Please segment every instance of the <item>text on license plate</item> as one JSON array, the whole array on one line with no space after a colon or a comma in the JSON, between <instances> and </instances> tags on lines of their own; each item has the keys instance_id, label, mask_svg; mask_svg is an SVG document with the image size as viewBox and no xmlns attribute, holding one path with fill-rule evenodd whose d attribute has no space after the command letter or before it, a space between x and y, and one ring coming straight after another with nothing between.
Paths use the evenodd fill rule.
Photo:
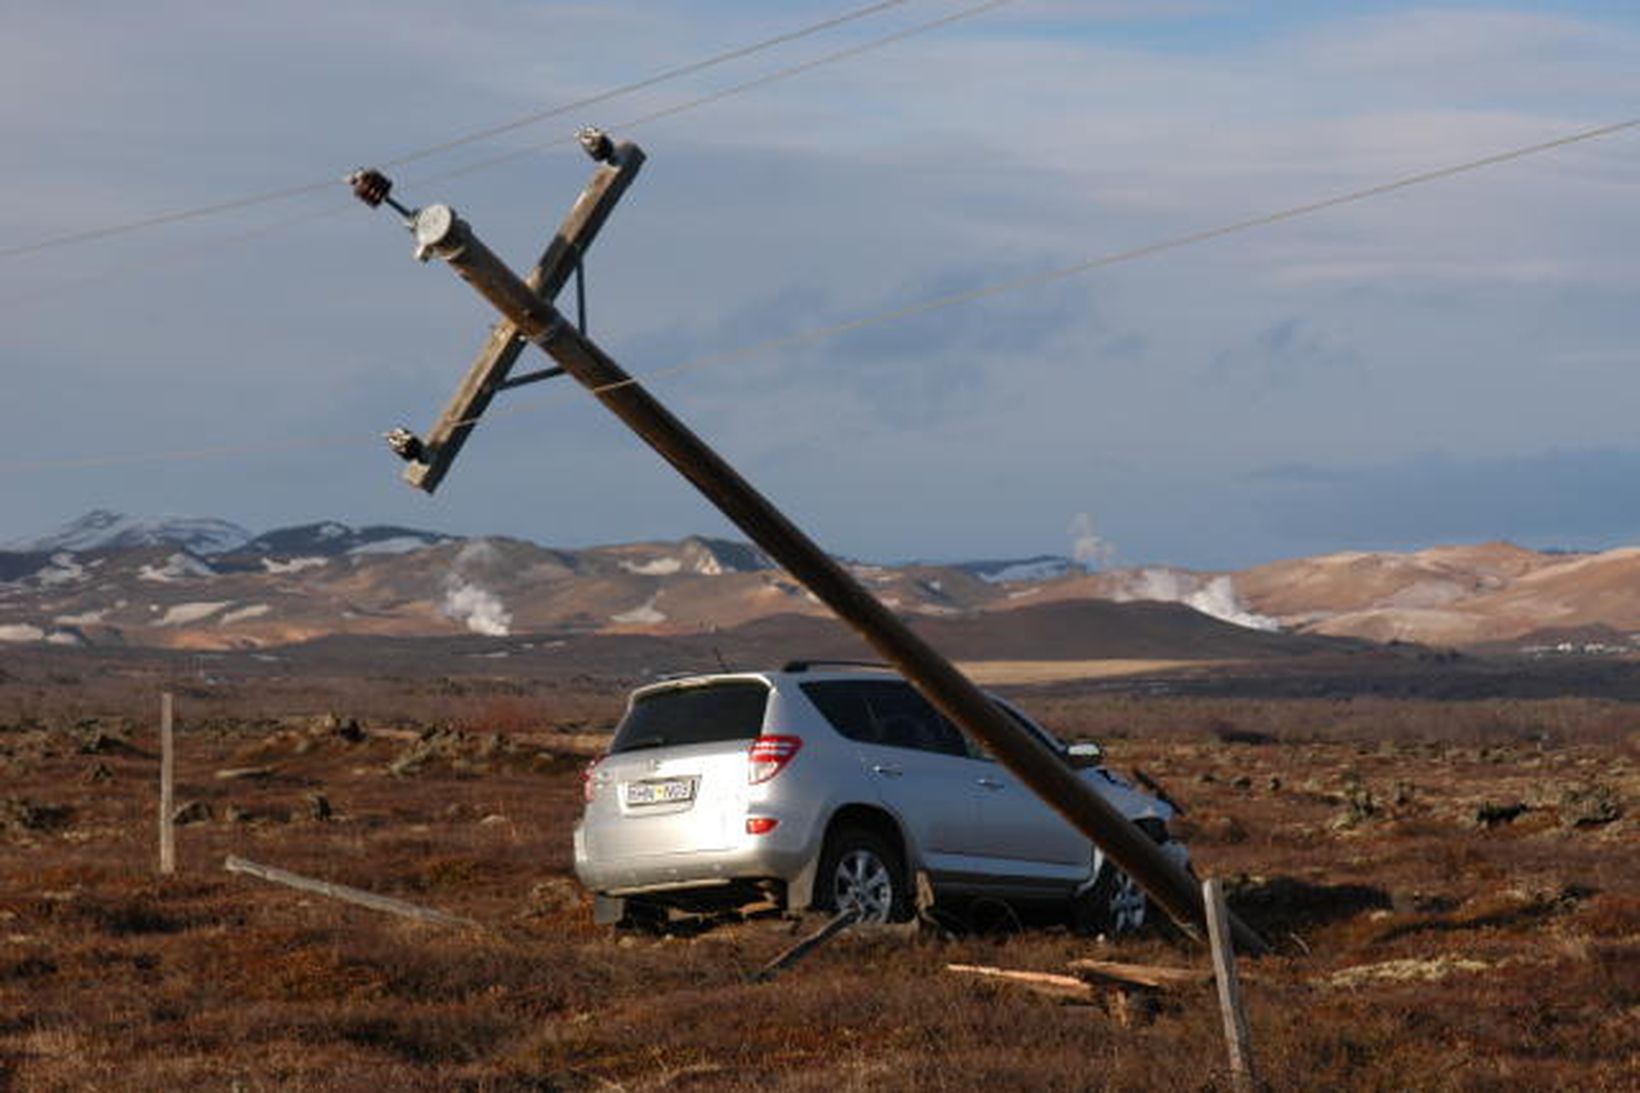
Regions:
<instances>
[{"instance_id":1,"label":"text on license plate","mask_svg":"<svg viewBox=\"0 0 1640 1093\"><path fill-rule=\"evenodd\" d=\"M682 802L692 800L695 794L696 778L668 778L627 783L625 790L625 800L628 805L640 805Z\"/></svg>"}]
</instances>

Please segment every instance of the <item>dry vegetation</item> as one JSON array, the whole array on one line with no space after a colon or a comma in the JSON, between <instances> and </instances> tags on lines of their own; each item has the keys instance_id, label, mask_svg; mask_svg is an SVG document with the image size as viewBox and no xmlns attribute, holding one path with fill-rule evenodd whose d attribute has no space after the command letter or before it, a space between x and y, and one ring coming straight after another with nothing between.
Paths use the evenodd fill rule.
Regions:
<instances>
[{"instance_id":1,"label":"dry vegetation","mask_svg":"<svg viewBox=\"0 0 1640 1093\"><path fill-rule=\"evenodd\" d=\"M619 707L620 689L606 684L509 686L449 681L354 691L311 685L305 715L299 687L199 684L183 696L179 798L193 821L178 830L180 875L153 876L156 746L150 689L91 697L67 683L0 690L0 1088L476 1089L1225 1088L1223 1043L1210 987L1167 993L1147 1019L1125 1028L1102 1007L1069 1005L944 972L949 961L1060 971L1076 956L1201 965L1204 954L1165 934L1113 945L1073 936L1050 915L952 909L975 929L946 938L882 930L845 935L774 984L750 985L745 977L809 926L765 917L671 937L617 936L596 928L569 870L580 757ZM1059 727L1104 738L1118 769L1141 768L1189 809L1182 823L1202 872L1230 879L1233 905L1277 944L1279 955L1245 965L1258 1059L1275 1088L1428 1089L1631 1089L1640 1084L1640 882L1636 878L1637 717L1631 705L1576 699L1502 703L1146 698L1037 691L1021 699ZM401 897L485 922L482 932L422 926L223 872L227 853Z\"/></svg>"}]
</instances>

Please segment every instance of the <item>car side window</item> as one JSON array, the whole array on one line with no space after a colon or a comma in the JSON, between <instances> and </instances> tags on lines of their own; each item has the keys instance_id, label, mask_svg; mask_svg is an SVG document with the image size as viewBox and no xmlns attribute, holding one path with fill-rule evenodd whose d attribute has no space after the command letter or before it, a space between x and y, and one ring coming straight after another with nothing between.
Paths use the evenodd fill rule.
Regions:
<instances>
[{"instance_id":1,"label":"car side window","mask_svg":"<svg viewBox=\"0 0 1640 1093\"><path fill-rule=\"evenodd\" d=\"M1009 719L1017 727L1047 744L1056 751L1060 751L1064 747L1050 737L1045 737L1044 733L1028 721L1018 712L1011 707L1000 701L993 700L993 705ZM972 758L992 762L996 762L995 758L979 741L970 739L964 735L963 739L967 754Z\"/></svg>"},{"instance_id":2,"label":"car side window","mask_svg":"<svg viewBox=\"0 0 1640 1093\"><path fill-rule=\"evenodd\" d=\"M832 680L800 683L801 691L841 735L856 742L967 757L969 753L963 735L916 690L904 682L892 680Z\"/></svg>"}]
</instances>

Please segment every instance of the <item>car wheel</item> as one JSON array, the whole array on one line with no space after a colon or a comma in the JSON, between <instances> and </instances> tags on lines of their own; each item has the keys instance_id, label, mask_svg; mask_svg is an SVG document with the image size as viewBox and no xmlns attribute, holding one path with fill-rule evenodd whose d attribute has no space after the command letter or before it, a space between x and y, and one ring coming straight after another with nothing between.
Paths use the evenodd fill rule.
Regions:
<instances>
[{"instance_id":1,"label":"car wheel","mask_svg":"<svg viewBox=\"0 0 1640 1093\"><path fill-rule=\"evenodd\" d=\"M1093 883L1073 897L1072 912L1073 922L1079 932L1090 935L1101 934L1111 937L1130 935L1142 930L1149 920L1149 900L1143 889L1124 872L1107 863Z\"/></svg>"},{"instance_id":2,"label":"car wheel","mask_svg":"<svg viewBox=\"0 0 1640 1093\"><path fill-rule=\"evenodd\" d=\"M877 923L908 920L911 916L911 905L901 858L882 837L871 831L857 828L844 828L832 835L823 854L817 876L817 903L822 909L839 912L853 908L860 912L860 921Z\"/></svg>"}]
</instances>

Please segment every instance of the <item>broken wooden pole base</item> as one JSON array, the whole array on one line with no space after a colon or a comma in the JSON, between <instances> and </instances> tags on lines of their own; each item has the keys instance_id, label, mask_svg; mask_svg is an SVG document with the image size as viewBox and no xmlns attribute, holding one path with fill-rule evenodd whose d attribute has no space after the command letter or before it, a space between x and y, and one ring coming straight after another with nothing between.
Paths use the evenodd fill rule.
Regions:
<instances>
[{"instance_id":1,"label":"broken wooden pole base","mask_svg":"<svg viewBox=\"0 0 1640 1093\"><path fill-rule=\"evenodd\" d=\"M777 956L757 972L749 977L748 982L763 983L773 980L777 975L795 965L815 949L861 920L858 909L850 908L835 916L817 931L804 938Z\"/></svg>"},{"instance_id":2,"label":"broken wooden pole base","mask_svg":"<svg viewBox=\"0 0 1640 1093\"><path fill-rule=\"evenodd\" d=\"M453 915L400 900L343 885L307 877L274 867L262 865L230 855L226 858L225 869L230 872L249 875L278 884L411 919L440 925L481 928L481 924L471 919Z\"/></svg>"}]
</instances>

